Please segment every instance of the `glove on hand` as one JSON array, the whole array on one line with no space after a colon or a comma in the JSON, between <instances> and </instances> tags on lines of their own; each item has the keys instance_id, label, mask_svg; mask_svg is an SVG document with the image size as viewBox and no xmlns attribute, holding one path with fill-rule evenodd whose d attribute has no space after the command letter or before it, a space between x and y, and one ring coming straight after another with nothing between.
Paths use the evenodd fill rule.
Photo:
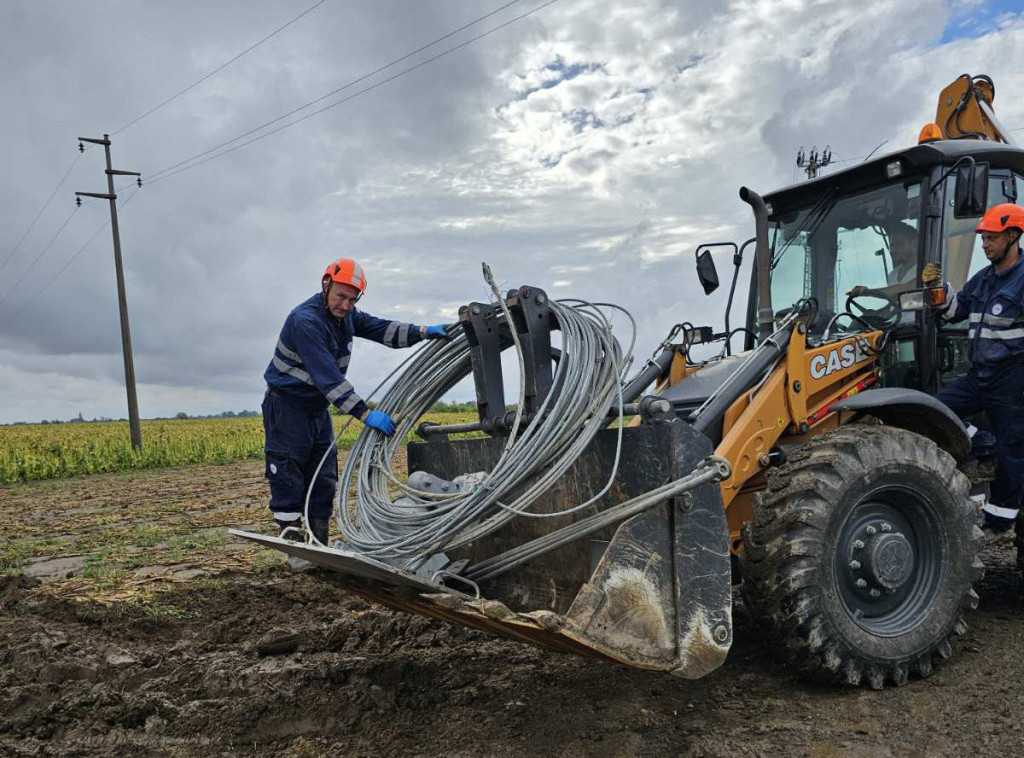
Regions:
<instances>
[{"instance_id":1,"label":"glove on hand","mask_svg":"<svg viewBox=\"0 0 1024 758\"><path fill-rule=\"evenodd\" d=\"M922 284L929 287L940 286L942 283L942 267L940 263L932 262L925 265L922 271L921 278Z\"/></svg>"},{"instance_id":2,"label":"glove on hand","mask_svg":"<svg viewBox=\"0 0 1024 758\"><path fill-rule=\"evenodd\" d=\"M425 337L430 340L435 340L439 339L449 341L451 338L446 331L447 324L439 324L441 325L427 326L425 332Z\"/></svg>"},{"instance_id":3,"label":"glove on hand","mask_svg":"<svg viewBox=\"0 0 1024 758\"><path fill-rule=\"evenodd\" d=\"M389 437L394 434L395 428L395 421L386 413L379 410L370 410L363 420L364 425L377 430Z\"/></svg>"}]
</instances>

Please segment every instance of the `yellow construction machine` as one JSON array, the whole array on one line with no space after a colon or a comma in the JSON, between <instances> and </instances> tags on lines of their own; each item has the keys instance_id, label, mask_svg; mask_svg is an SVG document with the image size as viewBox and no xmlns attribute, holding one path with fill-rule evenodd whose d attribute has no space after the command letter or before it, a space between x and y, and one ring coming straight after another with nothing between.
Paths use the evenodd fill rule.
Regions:
<instances>
[{"instance_id":1,"label":"yellow construction machine","mask_svg":"<svg viewBox=\"0 0 1024 758\"><path fill-rule=\"evenodd\" d=\"M966 628L962 616L979 602L971 584L981 578L977 493L959 468L972 454L964 424L932 395L969 368L967 330L945 327L938 317L945 291L921 287L920 271L938 261L955 289L987 262L972 230L989 205L1016 200L1024 175L1024 156L991 112L994 89L989 78L962 76L942 93L935 123L923 129L920 143L766 195L743 188L739 194L754 212L755 236L744 244L710 243L696 248L697 275L708 293L719 285L712 253L724 247L732 251L731 305L744 252L753 245L754 257L744 326L723 331L682 322L630 381L574 375L583 365L605 370L618 348L580 330L574 305L549 301L543 289L524 285L491 302L467 304L449 345L433 344L382 402L404 433L416 429L425 441L407 444L409 480L391 468L402 442L364 431L343 472L337 514L345 540L326 546L244 533L249 538L317 563L352 591L390 606L544 646L691 678L703 676L722 664L733 640L733 585L740 582L746 609L792 663L816 678L877 687L927 676ZM479 420L459 426L416 425L419 413L470 372L475 380ZM520 358L519 404L506 407L501 352L512 347ZM561 463L537 462L528 453L543 448ZM570 421L551 417L574 403L580 406ZM893 240L909 237L915 245L897 254ZM477 438L452 439L473 430Z\"/></svg>"}]
</instances>

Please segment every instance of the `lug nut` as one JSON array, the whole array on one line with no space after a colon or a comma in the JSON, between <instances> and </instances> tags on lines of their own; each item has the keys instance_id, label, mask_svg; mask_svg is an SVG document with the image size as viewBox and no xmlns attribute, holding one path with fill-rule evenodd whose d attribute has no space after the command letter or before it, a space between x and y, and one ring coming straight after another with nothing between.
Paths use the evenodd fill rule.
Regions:
<instances>
[{"instance_id":1,"label":"lug nut","mask_svg":"<svg viewBox=\"0 0 1024 758\"><path fill-rule=\"evenodd\" d=\"M855 540L853 544L854 549L855 549L859 550L864 548L865 544L863 541L859 540Z\"/></svg>"},{"instance_id":2,"label":"lug nut","mask_svg":"<svg viewBox=\"0 0 1024 758\"><path fill-rule=\"evenodd\" d=\"M881 593L878 589L871 589L869 593L871 597L875 598L879 597Z\"/></svg>"},{"instance_id":3,"label":"lug nut","mask_svg":"<svg viewBox=\"0 0 1024 758\"><path fill-rule=\"evenodd\" d=\"M880 526L882 532L891 532L892 530L892 526L887 522L883 522Z\"/></svg>"},{"instance_id":4,"label":"lug nut","mask_svg":"<svg viewBox=\"0 0 1024 758\"><path fill-rule=\"evenodd\" d=\"M858 579L856 582L856 586L860 588L863 588L867 586L867 584L866 580L862 579Z\"/></svg>"},{"instance_id":5,"label":"lug nut","mask_svg":"<svg viewBox=\"0 0 1024 758\"><path fill-rule=\"evenodd\" d=\"M873 526L869 525L870 526L867 526L865 531L869 536L873 536L877 533L877 529Z\"/></svg>"},{"instance_id":6,"label":"lug nut","mask_svg":"<svg viewBox=\"0 0 1024 758\"><path fill-rule=\"evenodd\" d=\"M860 562L856 560L852 560L849 564L849 568L853 570L858 570L862 567Z\"/></svg>"}]
</instances>

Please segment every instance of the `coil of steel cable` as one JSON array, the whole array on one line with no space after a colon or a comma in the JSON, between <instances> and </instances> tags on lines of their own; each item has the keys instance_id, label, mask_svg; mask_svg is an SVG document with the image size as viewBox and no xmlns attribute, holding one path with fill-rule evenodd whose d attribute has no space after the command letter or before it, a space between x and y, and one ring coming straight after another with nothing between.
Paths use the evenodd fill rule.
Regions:
<instances>
[{"instance_id":1,"label":"coil of steel cable","mask_svg":"<svg viewBox=\"0 0 1024 758\"><path fill-rule=\"evenodd\" d=\"M607 422L612 407L621 409L623 380L631 362L635 328L632 317L618 306L563 299L549 303L561 331L561 356L555 367L553 386L530 424L522 423L524 377L522 356L515 329L510 330L520 357L520 408L498 463L472 491L443 493L415 490L392 470L392 459L408 433L433 404L471 372L470 346L461 328L452 329L450 342L430 342L410 359L377 406L396 420L396 432L390 439L373 430L364 429L346 459L335 497L335 515L348 549L413 570L435 552L463 545L491 532L516 517L548 518L582 509L602 497L614 480L621 448L621 417L615 464L603 490L590 499L555 513L532 513L529 506L562 476ZM625 351L612 333L609 310L624 312L634 331ZM500 313L497 326L512 321L506 305L499 295Z\"/></svg>"}]
</instances>

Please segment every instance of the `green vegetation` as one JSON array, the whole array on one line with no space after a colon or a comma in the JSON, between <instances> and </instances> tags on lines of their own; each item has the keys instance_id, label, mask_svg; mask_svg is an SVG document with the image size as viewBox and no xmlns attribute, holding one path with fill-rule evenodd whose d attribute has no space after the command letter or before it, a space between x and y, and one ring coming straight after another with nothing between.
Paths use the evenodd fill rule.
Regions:
<instances>
[{"instance_id":1,"label":"green vegetation","mask_svg":"<svg viewBox=\"0 0 1024 758\"><path fill-rule=\"evenodd\" d=\"M258 417L156 420L142 422L143 449L137 453L130 447L128 422L103 422L72 424L47 424L0 426L0 484L32 481L98 473L178 466L197 463L226 463L234 460L262 457L264 441L262 419ZM425 420L441 423L460 423L476 419L475 411L428 414ZM351 423L339 439L339 448L350 448L363 427L358 423ZM339 430L348 418L335 417L335 427Z\"/></svg>"}]
</instances>

